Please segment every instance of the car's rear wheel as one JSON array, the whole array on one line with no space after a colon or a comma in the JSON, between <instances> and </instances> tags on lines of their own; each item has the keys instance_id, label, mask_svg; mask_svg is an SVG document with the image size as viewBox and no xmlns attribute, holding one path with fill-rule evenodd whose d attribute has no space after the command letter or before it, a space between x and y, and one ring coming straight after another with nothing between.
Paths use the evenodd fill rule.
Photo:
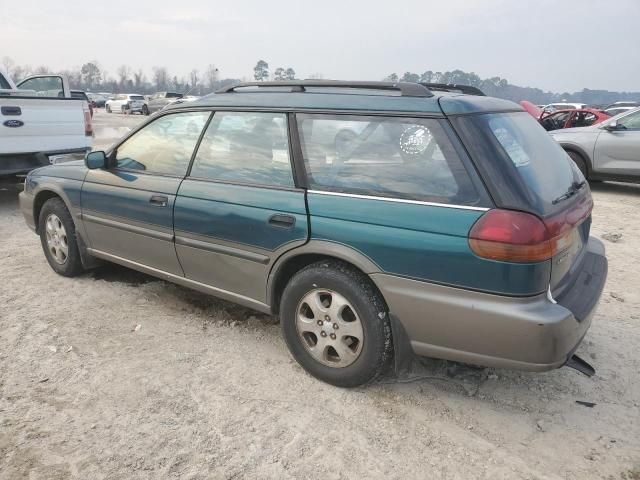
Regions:
<instances>
[{"instance_id":1,"label":"car's rear wheel","mask_svg":"<svg viewBox=\"0 0 640 480\"><path fill-rule=\"evenodd\" d=\"M149 111L147 106L145 105L143 105L142 109L142 113L146 116L150 115L149 114Z\"/></svg>"},{"instance_id":2,"label":"car's rear wheel","mask_svg":"<svg viewBox=\"0 0 640 480\"><path fill-rule=\"evenodd\" d=\"M391 331L385 303L368 278L363 274L344 263L337 261L320 261L301 270L290 280L283 293L280 308L281 322L284 336L290 352L302 367L313 376L333 385L343 387L355 387L372 381L384 372L392 355Z\"/></svg>"},{"instance_id":3,"label":"car's rear wheel","mask_svg":"<svg viewBox=\"0 0 640 480\"><path fill-rule=\"evenodd\" d=\"M83 268L77 242L74 222L69 211L61 199L57 198L51 198L44 203L39 216L39 231L42 245L47 261L55 272L61 275L70 277L75 276L83 272Z\"/></svg>"},{"instance_id":4,"label":"car's rear wheel","mask_svg":"<svg viewBox=\"0 0 640 480\"><path fill-rule=\"evenodd\" d=\"M567 153L576 165L585 178L586 179L588 179L588 173L586 163L584 159L579 153L572 151L567 151Z\"/></svg>"}]
</instances>

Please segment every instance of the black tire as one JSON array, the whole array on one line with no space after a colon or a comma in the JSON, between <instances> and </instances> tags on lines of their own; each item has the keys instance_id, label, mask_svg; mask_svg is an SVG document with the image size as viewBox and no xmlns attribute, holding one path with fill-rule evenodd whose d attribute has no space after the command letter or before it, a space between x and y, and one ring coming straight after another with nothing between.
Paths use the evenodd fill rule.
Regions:
<instances>
[{"instance_id":1,"label":"black tire","mask_svg":"<svg viewBox=\"0 0 640 480\"><path fill-rule=\"evenodd\" d=\"M149 111L147 106L145 105L143 105L142 110L142 114L146 116L148 116L149 115Z\"/></svg>"},{"instance_id":2,"label":"black tire","mask_svg":"<svg viewBox=\"0 0 640 480\"><path fill-rule=\"evenodd\" d=\"M328 260L318 262L308 266L294 275L287 285L283 293L280 305L280 315L283 334L291 354L304 369L313 376L327 383L340 387L355 387L371 382L385 372L392 358L393 346L390 323L385 302L367 277L347 264L339 261ZM363 335L362 344L359 348L359 353L353 363L340 367L323 364L311 354L301 333L299 335L297 324L298 310L305 297L315 291L325 289L337 294L348 301L355 311L355 319L359 318ZM322 340L337 342L351 337L339 337L338 340Z\"/></svg>"},{"instance_id":3,"label":"black tire","mask_svg":"<svg viewBox=\"0 0 640 480\"><path fill-rule=\"evenodd\" d=\"M109 105L106 105L105 107L106 113L112 113L112 111Z\"/></svg>"},{"instance_id":4,"label":"black tire","mask_svg":"<svg viewBox=\"0 0 640 480\"><path fill-rule=\"evenodd\" d=\"M75 226L71 215L63 201L59 198L51 198L45 202L40 212L38 221L41 244L47 260L53 270L62 276L71 277L81 274L84 270L82 264L77 242ZM63 242L67 249L66 258L61 264L56 258L49 246L47 234L47 221L51 218L58 218L64 228L66 238Z\"/></svg>"},{"instance_id":5,"label":"black tire","mask_svg":"<svg viewBox=\"0 0 640 480\"><path fill-rule=\"evenodd\" d=\"M588 172L585 160L584 159L579 153L572 151L566 151L569 156L574 162L580 171L583 175L585 179L588 179Z\"/></svg>"}]
</instances>

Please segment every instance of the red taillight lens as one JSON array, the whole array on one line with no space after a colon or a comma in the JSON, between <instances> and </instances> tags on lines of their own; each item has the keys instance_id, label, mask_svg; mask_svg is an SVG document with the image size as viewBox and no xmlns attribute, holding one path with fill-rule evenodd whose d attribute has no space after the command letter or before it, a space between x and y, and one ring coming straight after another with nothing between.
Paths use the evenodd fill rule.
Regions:
<instances>
[{"instance_id":1,"label":"red taillight lens","mask_svg":"<svg viewBox=\"0 0 640 480\"><path fill-rule=\"evenodd\" d=\"M495 209L487 212L473 226L469 234L469 244L473 252L480 257L496 260L514 262L537 262L546 260L552 257L552 242L548 231L544 223L538 217L524 212Z\"/></svg>"},{"instance_id":2,"label":"red taillight lens","mask_svg":"<svg viewBox=\"0 0 640 480\"><path fill-rule=\"evenodd\" d=\"M92 124L91 113L89 110L85 110L84 113L84 118L85 136L92 136L93 134Z\"/></svg>"}]
</instances>

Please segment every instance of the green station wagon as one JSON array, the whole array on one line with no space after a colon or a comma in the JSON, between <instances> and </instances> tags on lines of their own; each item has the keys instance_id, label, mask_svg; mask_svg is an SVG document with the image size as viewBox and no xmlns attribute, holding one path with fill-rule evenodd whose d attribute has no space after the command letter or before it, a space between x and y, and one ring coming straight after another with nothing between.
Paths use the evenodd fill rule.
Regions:
<instances>
[{"instance_id":1,"label":"green station wagon","mask_svg":"<svg viewBox=\"0 0 640 480\"><path fill-rule=\"evenodd\" d=\"M280 317L284 337L293 356L310 374L331 384L348 387L367 383L415 354L485 366L542 371L569 365L589 375L594 370L574 353L588 329L606 279L607 263L602 243L589 236L593 203L588 184L570 159L529 114L512 102L466 93L464 88L408 83L313 81L242 83L198 100L160 112L108 150L89 153L84 161L39 168L28 175L19 203L28 225L39 234L48 263L59 275L74 276L107 260Z\"/></svg>"}]
</instances>

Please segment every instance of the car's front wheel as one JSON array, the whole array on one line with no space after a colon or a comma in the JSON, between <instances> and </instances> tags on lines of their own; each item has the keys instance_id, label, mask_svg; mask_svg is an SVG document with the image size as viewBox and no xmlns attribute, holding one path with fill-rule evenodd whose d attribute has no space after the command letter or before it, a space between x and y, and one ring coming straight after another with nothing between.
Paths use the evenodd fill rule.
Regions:
<instances>
[{"instance_id":1,"label":"car's front wheel","mask_svg":"<svg viewBox=\"0 0 640 480\"><path fill-rule=\"evenodd\" d=\"M143 105L142 109L142 113L146 116L150 115L149 114L149 111L147 105Z\"/></svg>"},{"instance_id":2,"label":"car's front wheel","mask_svg":"<svg viewBox=\"0 0 640 480\"><path fill-rule=\"evenodd\" d=\"M107 105L106 104L105 109L107 113L112 113L112 111L109 105Z\"/></svg>"},{"instance_id":3,"label":"car's front wheel","mask_svg":"<svg viewBox=\"0 0 640 480\"><path fill-rule=\"evenodd\" d=\"M51 198L44 203L39 216L39 231L42 245L46 258L52 269L61 275L70 277L75 276L83 272L83 268L77 242L74 222L70 213L62 200L58 198Z\"/></svg>"},{"instance_id":4,"label":"car's front wheel","mask_svg":"<svg viewBox=\"0 0 640 480\"><path fill-rule=\"evenodd\" d=\"M315 263L298 272L289 282L283 293L280 306L280 314L283 333L289 350L302 367L313 376L333 385L343 387L355 387L372 381L385 371L392 356L391 330L385 303L370 281L365 275L342 262L332 260Z\"/></svg>"}]
</instances>

